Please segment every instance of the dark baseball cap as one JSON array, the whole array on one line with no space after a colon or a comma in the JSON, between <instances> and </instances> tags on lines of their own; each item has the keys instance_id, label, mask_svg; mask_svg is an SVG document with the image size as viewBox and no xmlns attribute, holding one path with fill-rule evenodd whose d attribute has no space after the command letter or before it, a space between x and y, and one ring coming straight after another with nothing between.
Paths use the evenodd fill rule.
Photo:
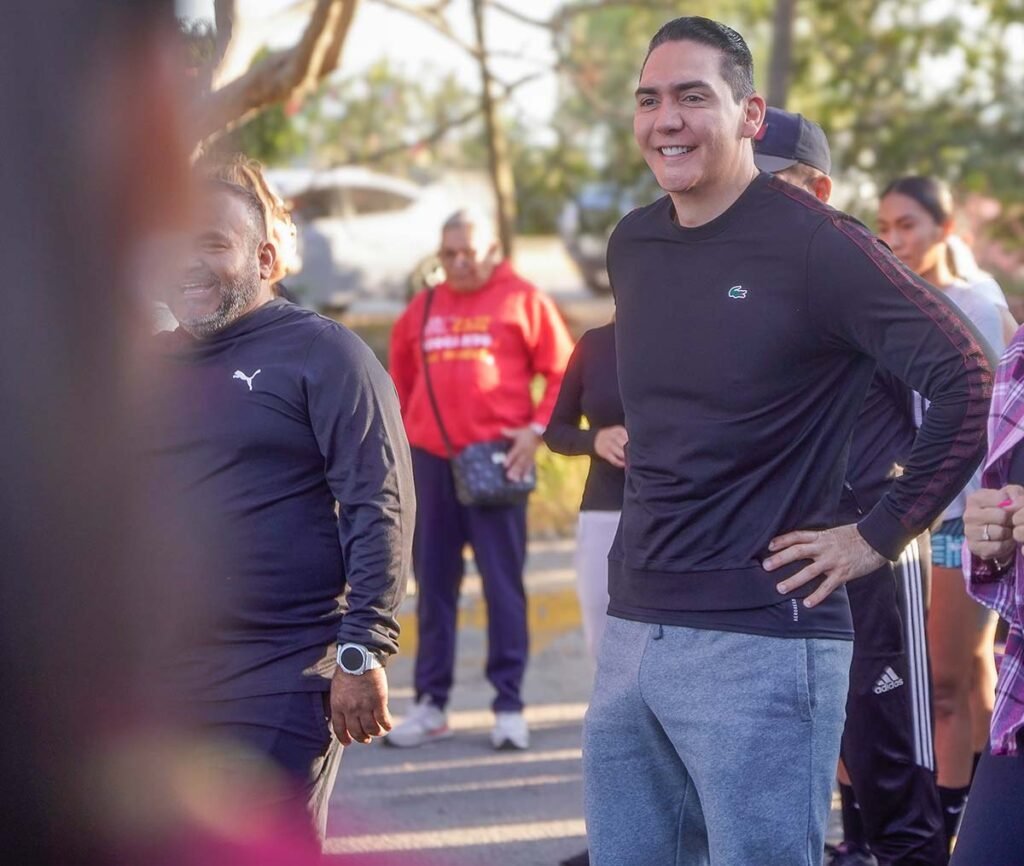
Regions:
<instances>
[{"instance_id":1,"label":"dark baseball cap","mask_svg":"<svg viewBox=\"0 0 1024 866\"><path fill-rule=\"evenodd\" d=\"M827 137L819 125L799 115L772 107L768 107L764 122L754 139L754 161L757 168L768 173L777 173L800 162L819 170L827 175L831 173L831 157Z\"/></svg>"}]
</instances>

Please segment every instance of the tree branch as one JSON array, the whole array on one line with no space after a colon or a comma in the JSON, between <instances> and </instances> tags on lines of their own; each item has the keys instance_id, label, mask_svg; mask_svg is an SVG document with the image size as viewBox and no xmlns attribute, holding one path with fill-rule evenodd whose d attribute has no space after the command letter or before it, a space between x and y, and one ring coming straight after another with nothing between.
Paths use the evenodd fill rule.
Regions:
<instances>
[{"instance_id":1,"label":"tree branch","mask_svg":"<svg viewBox=\"0 0 1024 866\"><path fill-rule=\"evenodd\" d=\"M478 105L461 114L448 120L441 124L429 133L411 142L406 142L386 147L367 153L350 152L344 162L377 162L388 157L402 152L437 143L446 135L453 130L469 124L480 116L482 110Z\"/></svg>"},{"instance_id":2,"label":"tree branch","mask_svg":"<svg viewBox=\"0 0 1024 866\"><path fill-rule=\"evenodd\" d=\"M443 15L443 10L448 6L447 2L439 3L433 6L415 6L396 0L375 0L380 5L398 11L415 18L431 27L459 47L473 58L479 60L481 55L476 47L460 38L452 29Z\"/></svg>"},{"instance_id":3,"label":"tree branch","mask_svg":"<svg viewBox=\"0 0 1024 866\"><path fill-rule=\"evenodd\" d=\"M649 9L663 9L678 11L679 7L677 0L590 0L590 2L581 2L563 6L552 16L551 25L557 29L566 22L575 17L611 8L628 6L633 7L643 7Z\"/></svg>"},{"instance_id":4,"label":"tree branch","mask_svg":"<svg viewBox=\"0 0 1024 866\"><path fill-rule=\"evenodd\" d=\"M319 70L318 81L324 79L336 70L340 61L343 47L351 26L359 0L351 0L351 2L344 3L336 26L323 54Z\"/></svg>"},{"instance_id":5,"label":"tree branch","mask_svg":"<svg viewBox=\"0 0 1024 866\"><path fill-rule=\"evenodd\" d=\"M628 6L633 7L639 6L651 9L665 8L673 10L678 8L677 0L616 0L593 0L564 5L548 19L539 19L525 14L518 9L500 0L489 0L489 6L507 16L529 25L551 30L558 30L572 18L609 8Z\"/></svg>"},{"instance_id":6,"label":"tree branch","mask_svg":"<svg viewBox=\"0 0 1024 866\"><path fill-rule=\"evenodd\" d=\"M304 96L337 67L359 0L318 0L303 35L294 47L273 53L256 63L243 75L211 93L196 105L193 130L197 140L208 142L220 137L269 105Z\"/></svg>"},{"instance_id":7,"label":"tree branch","mask_svg":"<svg viewBox=\"0 0 1024 866\"><path fill-rule=\"evenodd\" d=\"M459 115L443 122L430 132L413 141L390 146L367 153L348 152L342 162L376 162L398 153L437 143L452 130L468 125L482 114L482 106L478 104ZM532 73L508 84L501 84L506 97L520 87L548 72Z\"/></svg>"},{"instance_id":8,"label":"tree branch","mask_svg":"<svg viewBox=\"0 0 1024 866\"><path fill-rule=\"evenodd\" d=\"M553 29L552 20L534 18L523 13L517 9L510 6L498 0L491 0L489 5L494 9L509 17L529 25L547 29Z\"/></svg>"},{"instance_id":9,"label":"tree branch","mask_svg":"<svg viewBox=\"0 0 1024 866\"><path fill-rule=\"evenodd\" d=\"M216 34L215 50L211 66L216 69L225 56L234 33L234 25L237 15L237 0L214 0L214 18Z\"/></svg>"}]
</instances>

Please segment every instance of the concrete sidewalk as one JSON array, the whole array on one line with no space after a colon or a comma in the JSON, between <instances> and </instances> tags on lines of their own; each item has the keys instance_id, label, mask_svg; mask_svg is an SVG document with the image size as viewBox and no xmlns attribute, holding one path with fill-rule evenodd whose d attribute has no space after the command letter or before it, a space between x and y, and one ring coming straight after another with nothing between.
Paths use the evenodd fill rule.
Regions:
<instances>
[{"instance_id":1,"label":"concrete sidewalk","mask_svg":"<svg viewBox=\"0 0 1024 866\"><path fill-rule=\"evenodd\" d=\"M326 848L331 862L380 866L551 866L586 847L582 805L581 728L593 678L583 641L572 566L574 540L531 542L527 574L532 650L524 691L531 728L531 749L526 752L494 752L489 744L491 689L483 674L486 645L486 616L478 577L470 573L463 587L456 680L449 714L454 737L413 750L355 746L346 751L332 805ZM402 612L402 654L389 665L392 712L400 717L412 705L412 661L415 651L415 597L409 596ZM834 797L831 841L836 841L838 810Z\"/></svg>"}]
</instances>

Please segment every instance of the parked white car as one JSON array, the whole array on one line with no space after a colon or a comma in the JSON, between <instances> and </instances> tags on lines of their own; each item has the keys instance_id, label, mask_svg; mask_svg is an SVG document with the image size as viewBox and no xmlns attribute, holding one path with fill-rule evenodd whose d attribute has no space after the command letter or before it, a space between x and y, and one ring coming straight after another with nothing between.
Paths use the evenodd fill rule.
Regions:
<instances>
[{"instance_id":1,"label":"parked white car","mask_svg":"<svg viewBox=\"0 0 1024 866\"><path fill-rule=\"evenodd\" d=\"M459 207L482 204L479 195L487 195L476 178L456 178L424 186L357 167L341 167L322 171L307 169L285 169L269 171L268 178L283 197L292 203L294 219L298 227L301 269L284 281L303 303L318 308L343 309L363 300L404 304L411 292L441 279L436 253L442 224Z\"/></svg>"}]
</instances>

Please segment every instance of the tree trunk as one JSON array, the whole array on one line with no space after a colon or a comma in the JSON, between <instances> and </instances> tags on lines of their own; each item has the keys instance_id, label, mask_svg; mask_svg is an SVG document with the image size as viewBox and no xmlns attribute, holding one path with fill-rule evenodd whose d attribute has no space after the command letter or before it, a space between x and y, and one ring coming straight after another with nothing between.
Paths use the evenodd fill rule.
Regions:
<instances>
[{"instance_id":1,"label":"tree trunk","mask_svg":"<svg viewBox=\"0 0 1024 866\"><path fill-rule=\"evenodd\" d=\"M795 17L796 0L776 0L773 19L773 34L767 98L769 105L785 109L788 97L792 59L793 29Z\"/></svg>"},{"instance_id":2,"label":"tree trunk","mask_svg":"<svg viewBox=\"0 0 1024 866\"><path fill-rule=\"evenodd\" d=\"M484 0L471 0L475 27L482 86L481 103L486 126L490 176L496 200L498 234L504 256L510 258L513 252L515 230L516 208L514 177L496 101L486 51L483 15Z\"/></svg>"},{"instance_id":3,"label":"tree trunk","mask_svg":"<svg viewBox=\"0 0 1024 866\"><path fill-rule=\"evenodd\" d=\"M360 0L317 0L303 35L295 46L273 53L256 63L245 73L203 97L195 108L193 123L194 135L198 141L210 143L271 105L293 99L301 99L337 68L345 42ZM230 44L218 49L225 57L230 50ZM215 82L218 77L215 69L210 78Z\"/></svg>"}]
</instances>

